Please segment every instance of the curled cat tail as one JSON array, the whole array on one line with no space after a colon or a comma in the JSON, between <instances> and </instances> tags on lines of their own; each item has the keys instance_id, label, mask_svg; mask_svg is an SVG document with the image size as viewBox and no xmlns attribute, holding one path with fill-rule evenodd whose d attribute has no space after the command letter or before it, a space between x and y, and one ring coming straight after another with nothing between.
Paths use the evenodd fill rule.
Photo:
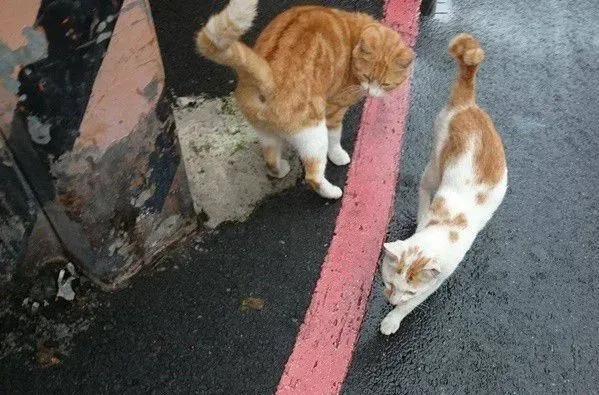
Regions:
<instances>
[{"instance_id":1,"label":"curled cat tail","mask_svg":"<svg viewBox=\"0 0 599 395\"><path fill-rule=\"evenodd\" d=\"M250 29L257 12L257 6L258 0L231 0L227 7L220 13L212 16L204 27L196 35L196 48L201 54L217 63L232 67L239 73L246 73L253 79L262 92L268 93L274 85L272 74L269 64L249 47L239 41L240 37Z\"/></svg>"},{"instance_id":2,"label":"curled cat tail","mask_svg":"<svg viewBox=\"0 0 599 395\"><path fill-rule=\"evenodd\" d=\"M457 78L451 93L451 97L449 102L451 107L462 106L470 106L475 105L476 87L476 74L479 66L484 59L484 52L479 43L472 35L465 33L461 33L454 37L451 41L448 47L449 53L456 59L459 69Z\"/></svg>"}]
</instances>

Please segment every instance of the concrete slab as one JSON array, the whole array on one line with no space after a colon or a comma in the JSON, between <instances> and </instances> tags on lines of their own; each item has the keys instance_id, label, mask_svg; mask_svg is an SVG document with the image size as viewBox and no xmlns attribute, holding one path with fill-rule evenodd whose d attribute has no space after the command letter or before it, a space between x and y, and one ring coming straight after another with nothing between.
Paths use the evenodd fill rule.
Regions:
<instances>
[{"instance_id":1,"label":"concrete slab","mask_svg":"<svg viewBox=\"0 0 599 395\"><path fill-rule=\"evenodd\" d=\"M189 97L180 97L177 101L179 105L174 112L184 161L195 211L201 215L206 226L213 228L226 221L244 221L263 198L296 185L302 173L298 156L289 150L285 153L287 158L294 158L290 162L292 170L285 178L280 180L268 177L257 138L252 128L239 111L233 97L229 95L221 98Z\"/></svg>"}]
</instances>

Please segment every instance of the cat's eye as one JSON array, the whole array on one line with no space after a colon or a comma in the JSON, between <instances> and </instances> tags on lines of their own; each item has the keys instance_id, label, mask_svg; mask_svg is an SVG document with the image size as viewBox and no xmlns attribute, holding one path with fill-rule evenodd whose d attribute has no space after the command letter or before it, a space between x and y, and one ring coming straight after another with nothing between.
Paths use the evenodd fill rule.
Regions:
<instances>
[{"instance_id":1,"label":"cat's eye","mask_svg":"<svg viewBox=\"0 0 599 395\"><path fill-rule=\"evenodd\" d=\"M416 294L417 293L413 291L409 291L407 290L403 292L407 295L408 295L412 296Z\"/></svg>"},{"instance_id":2,"label":"cat's eye","mask_svg":"<svg viewBox=\"0 0 599 395\"><path fill-rule=\"evenodd\" d=\"M368 75L366 74L362 74L362 79L363 77L366 81L370 82L370 79Z\"/></svg>"}]
</instances>

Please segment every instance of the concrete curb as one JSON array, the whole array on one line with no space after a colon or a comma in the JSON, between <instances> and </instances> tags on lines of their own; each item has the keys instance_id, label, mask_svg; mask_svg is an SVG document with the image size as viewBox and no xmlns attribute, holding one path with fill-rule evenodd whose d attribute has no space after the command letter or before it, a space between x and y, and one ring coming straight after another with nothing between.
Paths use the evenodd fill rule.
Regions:
<instances>
[{"instance_id":1,"label":"concrete curb","mask_svg":"<svg viewBox=\"0 0 599 395\"><path fill-rule=\"evenodd\" d=\"M368 100L364 109L340 212L336 221L335 231L307 312L277 389L277 394L291 394L340 393L352 356L366 308L371 286L393 207L403 133L409 106L410 80L404 87L378 100ZM389 0L385 7L385 22L403 34L404 38L413 46L417 35L420 0Z\"/></svg>"}]
</instances>

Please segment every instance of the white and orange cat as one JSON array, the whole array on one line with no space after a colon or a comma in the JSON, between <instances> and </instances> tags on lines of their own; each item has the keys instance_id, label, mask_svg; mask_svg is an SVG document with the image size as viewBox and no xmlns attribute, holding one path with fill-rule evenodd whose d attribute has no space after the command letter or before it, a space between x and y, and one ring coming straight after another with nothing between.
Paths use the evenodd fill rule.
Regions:
<instances>
[{"instance_id":1,"label":"white and orange cat","mask_svg":"<svg viewBox=\"0 0 599 395\"><path fill-rule=\"evenodd\" d=\"M501 140L490 118L475 102L476 76L478 68L484 57L484 52L475 38L468 34L460 34L449 43L449 52L457 60L459 71L448 104L439 114L435 123L434 146L420 183L419 192L419 205L416 234L406 240L386 243L381 271L385 286L385 295L394 308L382 321L380 329L383 334L389 335L397 331L401 322L410 312L427 298L452 274L471 246L478 232L483 229L503 200L507 187L507 171L504 150Z\"/></svg>"},{"instance_id":2,"label":"white and orange cat","mask_svg":"<svg viewBox=\"0 0 599 395\"><path fill-rule=\"evenodd\" d=\"M305 180L317 193L326 198L337 199L342 196L342 190L325 179L327 157L336 165L347 165L351 159L340 143L343 118L349 106L357 102L363 94L380 96L398 86L406 79L414 54L394 30L379 23L368 15L318 6L303 6L291 8L278 16L262 31L253 49L238 40L251 26L256 13L257 0L231 0L225 10L211 18L197 36L196 43L199 52L215 62L229 66L237 70L238 80L235 96L242 112L259 135L268 172L272 177L283 178L289 171L289 163L280 157L283 142L289 143L299 154L305 169Z\"/></svg>"}]
</instances>

